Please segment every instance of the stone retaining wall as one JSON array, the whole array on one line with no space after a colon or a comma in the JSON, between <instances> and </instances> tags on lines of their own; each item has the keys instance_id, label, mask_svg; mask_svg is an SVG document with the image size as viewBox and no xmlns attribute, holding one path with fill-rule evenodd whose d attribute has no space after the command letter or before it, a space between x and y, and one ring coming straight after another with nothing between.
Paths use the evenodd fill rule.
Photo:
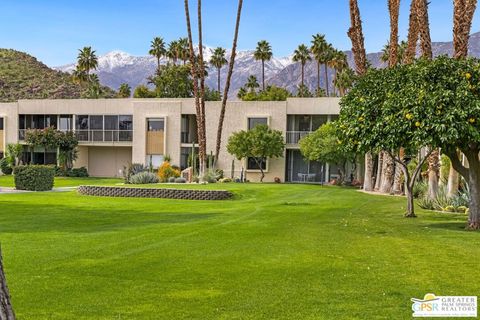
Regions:
<instances>
[{"instance_id":1,"label":"stone retaining wall","mask_svg":"<svg viewBox=\"0 0 480 320\"><path fill-rule=\"evenodd\" d=\"M77 190L80 194L93 196L116 197L154 198L180 199L187 200L225 200L230 199L233 195L231 192L223 190L203 190L181 189L175 189L143 188L137 188L98 186L80 186Z\"/></svg>"}]
</instances>

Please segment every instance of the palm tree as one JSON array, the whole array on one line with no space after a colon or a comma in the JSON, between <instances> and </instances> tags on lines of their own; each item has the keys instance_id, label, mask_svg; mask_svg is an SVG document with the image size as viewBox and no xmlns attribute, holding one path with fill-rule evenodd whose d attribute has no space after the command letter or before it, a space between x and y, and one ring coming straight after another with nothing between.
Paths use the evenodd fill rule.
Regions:
<instances>
[{"instance_id":1,"label":"palm tree","mask_svg":"<svg viewBox=\"0 0 480 320\"><path fill-rule=\"evenodd\" d=\"M163 38L159 37L155 37L151 42L151 47L148 53L157 59L157 71L160 67L160 59L166 55L165 43L164 42Z\"/></svg>"},{"instance_id":2,"label":"palm tree","mask_svg":"<svg viewBox=\"0 0 480 320\"><path fill-rule=\"evenodd\" d=\"M407 42L405 41L401 41L397 48L397 62L399 63L403 63L404 61L405 53L407 46ZM390 56L390 42L388 42L382 49L382 54L380 58L380 60L384 63L385 63L389 62Z\"/></svg>"},{"instance_id":3,"label":"palm tree","mask_svg":"<svg viewBox=\"0 0 480 320\"><path fill-rule=\"evenodd\" d=\"M217 130L216 148L214 161L214 167L216 167L219 156L222 139L222 133L228 95L230 89L230 85L234 67L235 63L236 51L238 38L243 0L239 0L238 3L236 21L234 34L232 47L226 81L223 95Z\"/></svg>"},{"instance_id":4,"label":"palm tree","mask_svg":"<svg viewBox=\"0 0 480 320\"><path fill-rule=\"evenodd\" d=\"M86 74L87 80L90 80L90 71L92 70L96 70L98 66L98 59L94 49L93 51L91 47L84 47L83 49L79 49L79 53L77 59L77 67L79 71L84 71Z\"/></svg>"},{"instance_id":5,"label":"palm tree","mask_svg":"<svg viewBox=\"0 0 480 320\"><path fill-rule=\"evenodd\" d=\"M131 87L126 83L122 83L119 88L118 95L119 97L124 98L129 98L131 95Z\"/></svg>"},{"instance_id":6,"label":"palm tree","mask_svg":"<svg viewBox=\"0 0 480 320\"><path fill-rule=\"evenodd\" d=\"M465 58L468 54L468 46L469 38L472 22L473 17L476 9L477 0L454 0L454 26L453 31L454 53L454 58Z\"/></svg>"},{"instance_id":7,"label":"palm tree","mask_svg":"<svg viewBox=\"0 0 480 320\"><path fill-rule=\"evenodd\" d=\"M210 64L217 69L217 88L219 93L220 93L221 87L220 83L221 79L221 68L228 63L228 62L225 57L226 51L224 48L218 47L214 49L213 54L210 60Z\"/></svg>"},{"instance_id":8,"label":"palm tree","mask_svg":"<svg viewBox=\"0 0 480 320\"><path fill-rule=\"evenodd\" d=\"M169 59L174 63L172 64L176 64L180 54L179 51L179 45L178 41L174 40L169 43L167 52L166 54Z\"/></svg>"},{"instance_id":9,"label":"palm tree","mask_svg":"<svg viewBox=\"0 0 480 320\"><path fill-rule=\"evenodd\" d=\"M298 46L298 47L294 52L293 58L292 58L294 62L300 62L301 64L301 85L304 86L304 70L306 62L311 60L310 52L308 48L305 44L302 44Z\"/></svg>"},{"instance_id":10,"label":"palm tree","mask_svg":"<svg viewBox=\"0 0 480 320\"><path fill-rule=\"evenodd\" d=\"M400 0L388 0L388 5L390 20L390 33L388 61L388 66L391 68L395 66L398 62L398 20L399 16ZM392 185L394 184L395 172L395 163L393 158L386 151L381 151L379 155L378 167L380 172L377 176L378 185L380 193L390 193L392 189Z\"/></svg>"},{"instance_id":11,"label":"palm tree","mask_svg":"<svg viewBox=\"0 0 480 320\"><path fill-rule=\"evenodd\" d=\"M263 40L258 42L254 55L255 60L261 60L262 64L262 89L264 92L265 88L265 61L270 61L273 55L271 45L265 40Z\"/></svg>"},{"instance_id":12,"label":"palm tree","mask_svg":"<svg viewBox=\"0 0 480 320\"><path fill-rule=\"evenodd\" d=\"M338 50L334 50L332 56L331 61L330 59L329 65L334 71L334 78L333 82L335 83L339 72L343 71L344 69L348 67L348 63L346 54L342 51ZM336 96L335 84L333 87L333 95Z\"/></svg>"},{"instance_id":13,"label":"palm tree","mask_svg":"<svg viewBox=\"0 0 480 320\"><path fill-rule=\"evenodd\" d=\"M237 98L242 99L243 99L243 98L247 93L246 89L244 88L246 87L241 87L238 92L237 94Z\"/></svg>"},{"instance_id":14,"label":"palm tree","mask_svg":"<svg viewBox=\"0 0 480 320\"><path fill-rule=\"evenodd\" d=\"M340 95L340 96L344 96L354 84L356 77L354 72L351 68L347 67L338 73L334 81L334 85L338 88Z\"/></svg>"},{"instance_id":15,"label":"palm tree","mask_svg":"<svg viewBox=\"0 0 480 320\"><path fill-rule=\"evenodd\" d=\"M361 76L365 74L367 70L367 63L366 52L364 44L364 39L361 18L357 0L350 0L349 2L351 23L351 27L349 28L348 35L352 43L352 48L355 64L356 73ZM372 155L369 151L365 156L365 167L364 184L363 186L365 191L372 191L374 187L373 182L373 160Z\"/></svg>"},{"instance_id":16,"label":"palm tree","mask_svg":"<svg viewBox=\"0 0 480 320\"><path fill-rule=\"evenodd\" d=\"M178 58L183 61L184 66L185 65L187 60L188 60L188 38L181 38L177 41L178 49Z\"/></svg>"},{"instance_id":17,"label":"palm tree","mask_svg":"<svg viewBox=\"0 0 480 320\"><path fill-rule=\"evenodd\" d=\"M320 66L322 62L323 52L327 46L327 43L325 39L325 36L321 34L315 34L317 35L313 35L313 38L311 42L312 43L311 48L311 50L315 59L317 63L317 91L321 90L320 89Z\"/></svg>"},{"instance_id":18,"label":"palm tree","mask_svg":"<svg viewBox=\"0 0 480 320\"><path fill-rule=\"evenodd\" d=\"M245 87L249 89L250 93L254 93L257 88L259 88L260 85L259 84L256 77L254 75L250 75L247 80Z\"/></svg>"},{"instance_id":19,"label":"palm tree","mask_svg":"<svg viewBox=\"0 0 480 320\"><path fill-rule=\"evenodd\" d=\"M335 52L335 50L331 44L327 42L327 46L321 58L321 60L324 65L324 73L325 81L326 95L329 96L329 86L328 71L328 67L332 67L332 60L334 56Z\"/></svg>"}]
</instances>

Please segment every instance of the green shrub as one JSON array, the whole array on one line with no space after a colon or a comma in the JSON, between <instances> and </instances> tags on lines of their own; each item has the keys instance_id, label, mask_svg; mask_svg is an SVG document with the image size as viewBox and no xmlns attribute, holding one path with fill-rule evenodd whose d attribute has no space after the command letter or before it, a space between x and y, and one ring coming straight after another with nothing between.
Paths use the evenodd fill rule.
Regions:
<instances>
[{"instance_id":1,"label":"green shrub","mask_svg":"<svg viewBox=\"0 0 480 320\"><path fill-rule=\"evenodd\" d=\"M181 177L177 178L173 181L176 183L186 183L186 179Z\"/></svg>"},{"instance_id":2,"label":"green shrub","mask_svg":"<svg viewBox=\"0 0 480 320\"><path fill-rule=\"evenodd\" d=\"M205 182L212 183L216 183L217 181L217 177L218 177L216 172L209 170L204 174L202 181L203 180Z\"/></svg>"},{"instance_id":3,"label":"green shrub","mask_svg":"<svg viewBox=\"0 0 480 320\"><path fill-rule=\"evenodd\" d=\"M171 183L175 183L176 178L174 177L169 177L167 180L167 182Z\"/></svg>"},{"instance_id":4,"label":"green shrub","mask_svg":"<svg viewBox=\"0 0 480 320\"><path fill-rule=\"evenodd\" d=\"M230 178L222 178L218 180L220 183L231 183L232 181L232 179Z\"/></svg>"},{"instance_id":5,"label":"green shrub","mask_svg":"<svg viewBox=\"0 0 480 320\"><path fill-rule=\"evenodd\" d=\"M131 184L149 184L158 183L159 180L156 174L149 172L144 171L131 176L129 182Z\"/></svg>"},{"instance_id":6,"label":"green shrub","mask_svg":"<svg viewBox=\"0 0 480 320\"><path fill-rule=\"evenodd\" d=\"M54 167L50 166L36 165L30 165L26 166L19 166L15 167L13 172L14 174L15 186L17 190L40 191L47 191L52 189L54 184L54 179L55 171Z\"/></svg>"},{"instance_id":7,"label":"green shrub","mask_svg":"<svg viewBox=\"0 0 480 320\"><path fill-rule=\"evenodd\" d=\"M415 184L413 188L413 194L414 198L421 198L427 194L428 190L428 185L427 183L422 181Z\"/></svg>"},{"instance_id":8,"label":"green shrub","mask_svg":"<svg viewBox=\"0 0 480 320\"><path fill-rule=\"evenodd\" d=\"M143 164L135 163L130 163L126 166L124 166L123 170L123 174L125 183L130 183L130 177L137 174L142 172L147 171L147 169Z\"/></svg>"},{"instance_id":9,"label":"green shrub","mask_svg":"<svg viewBox=\"0 0 480 320\"><path fill-rule=\"evenodd\" d=\"M0 169L3 174L7 175L11 175L13 171L13 170L7 158L3 158L1 159L0 160Z\"/></svg>"},{"instance_id":10,"label":"green shrub","mask_svg":"<svg viewBox=\"0 0 480 320\"><path fill-rule=\"evenodd\" d=\"M438 188L437 195L433 201L433 205L435 209L435 210L444 211L444 208L451 206L452 206L452 198L448 196L448 192L446 186L442 186Z\"/></svg>"},{"instance_id":11,"label":"green shrub","mask_svg":"<svg viewBox=\"0 0 480 320\"><path fill-rule=\"evenodd\" d=\"M425 196L421 198L417 201L417 202L419 206L423 209L430 210L435 210L433 200Z\"/></svg>"},{"instance_id":12,"label":"green shrub","mask_svg":"<svg viewBox=\"0 0 480 320\"><path fill-rule=\"evenodd\" d=\"M70 177L89 177L88 171L85 166L80 168L74 168L70 170L67 171L67 176Z\"/></svg>"}]
</instances>

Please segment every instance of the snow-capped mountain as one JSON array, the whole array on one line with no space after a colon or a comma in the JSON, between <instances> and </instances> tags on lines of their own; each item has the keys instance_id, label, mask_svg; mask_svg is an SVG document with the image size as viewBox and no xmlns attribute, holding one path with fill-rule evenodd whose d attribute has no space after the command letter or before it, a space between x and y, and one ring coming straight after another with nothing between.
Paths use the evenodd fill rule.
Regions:
<instances>
[{"instance_id":1,"label":"snow-capped mountain","mask_svg":"<svg viewBox=\"0 0 480 320\"><path fill-rule=\"evenodd\" d=\"M96 72L98 75L101 83L114 89L118 89L122 83L128 83L133 89L141 84L147 84L147 78L154 74L157 62L155 58L151 56L134 56L120 50L116 50L98 57L98 68ZM243 86L250 75L255 75L260 83L261 79L261 62L254 59L252 50L237 52L234 73L232 78L231 91L231 95L235 96L239 88ZM291 64L291 57L275 58L265 63L265 75L266 79L273 76ZM212 88L217 88L217 71L213 68L209 68L209 75L205 83ZM71 73L77 66L74 63L54 68L58 70ZM208 62L213 52L213 48L206 47L204 51L204 59ZM224 66L221 71L221 83L224 84L228 67ZM226 58L229 60L231 52L227 50ZM161 63L166 63L166 60L162 58Z\"/></svg>"},{"instance_id":2,"label":"snow-capped mountain","mask_svg":"<svg viewBox=\"0 0 480 320\"><path fill-rule=\"evenodd\" d=\"M102 84L117 89L123 83L128 83L133 89L140 84L147 84L146 79L154 73L156 66L156 59L150 56L133 56L122 51L113 51L99 57L99 67L97 72ZM301 64L292 62L291 56L282 58L275 57L265 63L265 75L267 83L286 88L294 93L301 80ZM254 59L252 50L237 52L236 61L230 94L233 99L238 91L246 82L248 76L255 75L261 83L261 62ZM305 83L313 93L317 85L317 67L315 61L309 61L305 68ZM443 54L451 55L453 51L453 42L432 42L432 48L435 56ZM480 32L470 35L469 48L469 56L480 57ZM381 61L382 52L368 53L367 57L373 67L378 68L385 67L385 63ZM217 88L217 71L210 67L208 79L205 81L210 88ZM54 68L68 73L74 70L75 64ZM209 61L214 49L207 47L204 52L205 60ZM224 66L221 72L221 83L224 84L228 66ZM354 68L353 56L350 50L346 52L350 66ZM324 67L322 66L320 79L321 87L325 87ZM333 70L328 69L328 77L330 85L330 90L332 90L331 82L334 76ZM231 54L227 50L227 60ZM166 63L165 59L162 63Z\"/></svg>"}]
</instances>

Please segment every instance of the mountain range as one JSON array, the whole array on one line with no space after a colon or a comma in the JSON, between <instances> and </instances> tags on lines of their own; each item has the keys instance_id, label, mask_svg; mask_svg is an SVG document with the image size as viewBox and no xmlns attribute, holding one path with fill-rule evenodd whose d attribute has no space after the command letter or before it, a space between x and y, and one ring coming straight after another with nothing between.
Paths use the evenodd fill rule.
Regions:
<instances>
[{"instance_id":1,"label":"mountain range","mask_svg":"<svg viewBox=\"0 0 480 320\"><path fill-rule=\"evenodd\" d=\"M115 50L99 57L99 63L97 71L101 84L117 90L122 83L127 83L133 88L141 84L147 84L147 78L155 72L156 66L156 59L151 56L134 56L122 51ZM301 64L292 62L292 56L286 57L274 57L269 61L265 63L265 75L267 83L287 88L290 91L295 92L301 78ZM239 89L243 86L250 75L254 75L261 83L261 62L254 59L254 50L245 50L237 53L230 95L234 98ZM317 83L317 69L316 62L310 60L305 67L305 83L313 92ZM444 54L451 55L453 51L453 42L432 42L432 48L435 56ZM469 54L474 57L480 57L480 31L471 35L469 46ZM386 66L381 60L382 52L368 53L367 57L374 68L380 68ZM217 85L217 74L215 69L210 68L206 84L214 90ZM67 65L56 67L54 69L65 72L72 72L75 68L75 62ZM206 47L204 60L209 61L214 48ZM221 69L222 84L226 81L227 65ZM350 66L354 67L352 51L346 52ZM333 77L333 70L328 69L329 83ZM323 88L325 82L322 65L321 85ZM231 54L227 49L227 60ZM165 59L160 63L166 63Z\"/></svg>"}]
</instances>

